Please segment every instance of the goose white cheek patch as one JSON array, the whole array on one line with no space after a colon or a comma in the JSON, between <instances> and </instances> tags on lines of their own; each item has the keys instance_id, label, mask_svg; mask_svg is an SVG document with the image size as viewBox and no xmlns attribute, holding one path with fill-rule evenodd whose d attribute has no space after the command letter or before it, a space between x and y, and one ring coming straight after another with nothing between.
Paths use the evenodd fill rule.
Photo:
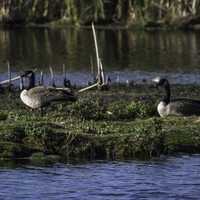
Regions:
<instances>
[{"instance_id":1,"label":"goose white cheek patch","mask_svg":"<svg viewBox=\"0 0 200 200\"><path fill-rule=\"evenodd\" d=\"M157 78L152 79L153 82L158 83L160 82L161 78L159 77L155 77Z\"/></svg>"}]
</instances>

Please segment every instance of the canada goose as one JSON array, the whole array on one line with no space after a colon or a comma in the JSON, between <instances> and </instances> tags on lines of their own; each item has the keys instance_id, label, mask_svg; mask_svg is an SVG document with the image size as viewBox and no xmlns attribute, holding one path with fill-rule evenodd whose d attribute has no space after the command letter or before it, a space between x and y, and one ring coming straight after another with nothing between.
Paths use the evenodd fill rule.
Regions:
<instances>
[{"instance_id":1,"label":"canada goose","mask_svg":"<svg viewBox=\"0 0 200 200\"><path fill-rule=\"evenodd\" d=\"M76 99L75 95L67 88L58 88L41 86L37 86L28 90L25 89L21 92L20 97L23 103L29 107L33 109L42 108L45 106L46 106L52 102L59 101L75 101Z\"/></svg>"},{"instance_id":2,"label":"canada goose","mask_svg":"<svg viewBox=\"0 0 200 200\"><path fill-rule=\"evenodd\" d=\"M189 99L185 98L171 99L170 86L170 85L167 79L158 77L152 80L155 82L157 87L163 87L165 90L165 95L158 105L157 108L158 112L161 117L164 117L170 115L183 116L200 115L200 101L198 100Z\"/></svg>"},{"instance_id":3,"label":"canada goose","mask_svg":"<svg viewBox=\"0 0 200 200\"><path fill-rule=\"evenodd\" d=\"M41 109L52 102L59 101L75 101L76 99L76 97L69 88L59 88L42 86L38 86L34 87L35 85L35 76L32 74L29 78L29 84L28 89L24 89L20 94L20 97L23 103L29 107L33 109L41 108L39 109Z\"/></svg>"}]
</instances>

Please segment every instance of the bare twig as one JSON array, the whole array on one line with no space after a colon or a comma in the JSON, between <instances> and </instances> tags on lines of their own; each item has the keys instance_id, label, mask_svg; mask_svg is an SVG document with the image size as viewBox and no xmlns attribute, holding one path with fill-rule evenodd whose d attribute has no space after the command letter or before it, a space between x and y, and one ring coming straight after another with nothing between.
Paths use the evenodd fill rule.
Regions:
<instances>
[{"instance_id":1,"label":"bare twig","mask_svg":"<svg viewBox=\"0 0 200 200\"><path fill-rule=\"evenodd\" d=\"M16 77L15 77L9 80L10 79L2 81L1 80L0 85L1 85L9 83L11 81L19 80L21 77L22 76L18 76Z\"/></svg>"},{"instance_id":2,"label":"bare twig","mask_svg":"<svg viewBox=\"0 0 200 200\"><path fill-rule=\"evenodd\" d=\"M17 76L13 78L6 80L0 82L0 85L3 85L9 83L11 81L15 81L20 79L21 78L21 74L20 76ZM36 72L37 70L38 69L34 69L33 72Z\"/></svg>"}]
</instances>

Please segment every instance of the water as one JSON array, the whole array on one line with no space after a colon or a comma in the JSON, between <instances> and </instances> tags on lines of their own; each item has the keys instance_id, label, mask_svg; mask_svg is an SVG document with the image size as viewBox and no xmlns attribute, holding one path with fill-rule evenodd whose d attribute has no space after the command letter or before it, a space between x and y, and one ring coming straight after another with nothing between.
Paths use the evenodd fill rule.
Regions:
<instances>
[{"instance_id":1,"label":"water","mask_svg":"<svg viewBox=\"0 0 200 200\"><path fill-rule=\"evenodd\" d=\"M200 85L200 32L150 31L149 32L125 30L107 29L97 29L97 35L99 46L100 55L106 72L111 77L113 81L119 81L123 82L127 80L133 80L139 83L144 79L150 80L153 76L160 75L167 76L172 82L188 84L192 83ZM96 72L95 61L95 55L93 37L90 29L78 29L72 28L60 29L38 28L20 28L11 30L0 30L0 80L7 78L6 72L8 59L12 67L13 76L21 70L37 68L39 73L41 69L46 75L49 80L49 65L52 65L58 76L57 80L60 85L60 76L62 73L62 64L66 65L68 76L74 83L81 84L85 84L92 79L91 70ZM93 59L93 70L91 65Z\"/></svg>"},{"instance_id":2,"label":"water","mask_svg":"<svg viewBox=\"0 0 200 200\"><path fill-rule=\"evenodd\" d=\"M143 162L145 161L113 162L97 162L81 164L56 164L52 166L41 167L22 165L20 165L10 168L6 166L0 168L0 199L8 200L11 199L49 199L54 200L59 199L76 199L117 200L143 199L154 200L179 200L177 199L184 200L185 199L198 200L200 195L200 156L197 155L189 156L170 157L160 160Z\"/></svg>"}]
</instances>

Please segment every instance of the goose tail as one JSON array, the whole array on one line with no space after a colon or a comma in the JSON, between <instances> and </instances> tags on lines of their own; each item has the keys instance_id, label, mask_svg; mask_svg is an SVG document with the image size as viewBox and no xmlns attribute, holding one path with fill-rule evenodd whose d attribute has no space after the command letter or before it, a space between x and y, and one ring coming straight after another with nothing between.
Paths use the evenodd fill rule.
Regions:
<instances>
[{"instance_id":1,"label":"goose tail","mask_svg":"<svg viewBox=\"0 0 200 200\"><path fill-rule=\"evenodd\" d=\"M60 94L59 96L61 96L57 99L60 100L65 100L72 101L73 102L77 100L77 97L71 89L67 88L56 88L57 92L58 90Z\"/></svg>"}]
</instances>

